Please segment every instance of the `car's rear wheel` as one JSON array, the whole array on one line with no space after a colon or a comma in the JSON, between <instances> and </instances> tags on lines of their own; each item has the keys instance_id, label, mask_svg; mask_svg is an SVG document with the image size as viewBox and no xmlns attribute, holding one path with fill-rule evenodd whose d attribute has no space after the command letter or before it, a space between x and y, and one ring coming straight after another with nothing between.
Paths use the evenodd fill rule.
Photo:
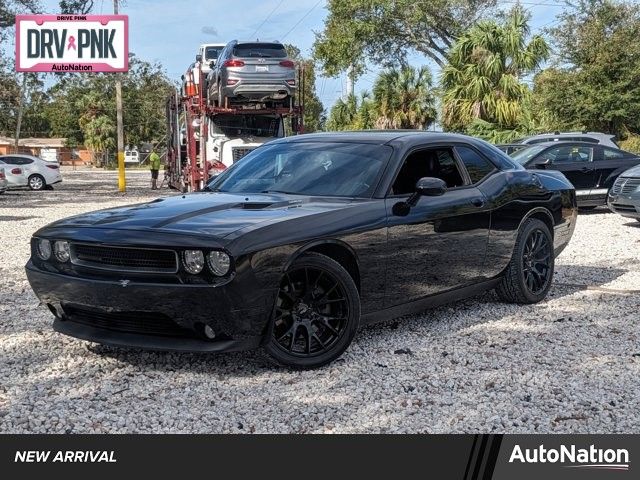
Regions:
<instances>
[{"instance_id":1,"label":"car's rear wheel","mask_svg":"<svg viewBox=\"0 0 640 480\"><path fill-rule=\"evenodd\" d=\"M38 174L34 174L29 177L28 182L29 188L32 190L42 190L46 187L46 183L45 178Z\"/></svg>"},{"instance_id":2,"label":"car's rear wheel","mask_svg":"<svg viewBox=\"0 0 640 480\"><path fill-rule=\"evenodd\" d=\"M538 302L545 298L551 286L554 270L553 238L549 229L545 223L535 218L529 218L522 226L517 238L512 258L496 290L501 299L508 302L529 304Z\"/></svg>"},{"instance_id":3,"label":"car's rear wheel","mask_svg":"<svg viewBox=\"0 0 640 480\"><path fill-rule=\"evenodd\" d=\"M282 277L270 325L269 340L265 348L271 357L281 364L297 368L314 368L322 366L338 358L350 344L358 327L360 316L360 302L357 288L350 274L339 264L330 258L316 253L309 253L297 259Z\"/></svg>"}]
</instances>

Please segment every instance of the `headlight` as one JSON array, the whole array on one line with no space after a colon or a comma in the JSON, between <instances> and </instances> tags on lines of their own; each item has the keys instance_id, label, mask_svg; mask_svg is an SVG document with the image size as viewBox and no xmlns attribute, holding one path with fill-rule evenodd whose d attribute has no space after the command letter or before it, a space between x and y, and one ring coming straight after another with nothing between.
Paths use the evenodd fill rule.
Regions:
<instances>
[{"instance_id":1,"label":"headlight","mask_svg":"<svg viewBox=\"0 0 640 480\"><path fill-rule=\"evenodd\" d=\"M61 262L67 262L70 257L70 247L68 241L55 241L54 246L54 253L56 258Z\"/></svg>"},{"instance_id":2,"label":"headlight","mask_svg":"<svg viewBox=\"0 0 640 480\"><path fill-rule=\"evenodd\" d=\"M204 264L204 255L202 251L198 250L185 250L183 253L183 264L186 271L191 274L199 274L203 270Z\"/></svg>"},{"instance_id":3,"label":"headlight","mask_svg":"<svg viewBox=\"0 0 640 480\"><path fill-rule=\"evenodd\" d=\"M230 267L230 257L225 252L219 251L212 251L208 256L208 263L209 267L214 274L218 276L223 276L229 271Z\"/></svg>"},{"instance_id":4,"label":"headlight","mask_svg":"<svg viewBox=\"0 0 640 480\"><path fill-rule=\"evenodd\" d=\"M49 240L43 239L39 239L37 242L37 254L40 259L44 260L48 260L51 256L51 245Z\"/></svg>"}]
</instances>

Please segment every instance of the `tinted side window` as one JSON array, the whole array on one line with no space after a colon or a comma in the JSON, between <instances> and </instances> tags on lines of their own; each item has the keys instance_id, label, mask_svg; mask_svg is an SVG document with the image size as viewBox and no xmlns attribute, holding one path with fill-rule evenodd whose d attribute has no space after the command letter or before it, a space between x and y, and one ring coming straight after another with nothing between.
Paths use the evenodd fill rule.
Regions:
<instances>
[{"instance_id":1,"label":"tinted side window","mask_svg":"<svg viewBox=\"0 0 640 480\"><path fill-rule=\"evenodd\" d=\"M592 153L593 149L590 147L563 146L547 150L542 156L542 158L548 158L554 163L581 162L581 161L586 162L590 161L592 157Z\"/></svg>"},{"instance_id":2,"label":"tinted side window","mask_svg":"<svg viewBox=\"0 0 640 480\"><path fill-rule=\"evenodd\" d=\"M419 179L425 177L433 177L442 179L450 189L464 185L464 181L458 169L452 150L449 148L437 148L435 149L421 150L413 152L406 158L396 179L393 185L391 195L401 195L414 193L416 184Z\"/></svg>"},{"instance_id":3,"label":"tinted side window","mask_svg":"<svg viewBox=\"0 0 640 480\"><path fill-rule=\"evenodd\" d=\"M456 149L460 157L468 172L471 182L474 184L480 181L495 169L494 168L493 164L474 150L468 147L461 146L457 146Z\"/></svg>"},{"instance_id":4,"label":"tinted side window","mask_svg":"<svg viewBox=\"0 0 640 480\"><path fill-rule=\"evenodd\" d=\"M613 149L609 148L604 148L604 158L605 160L614 159L621 159L625 157L624 153L618 150Z\"/></svg>"},{"instance_id":5,"label":"tinted side window","mask_svg":"<svg viewBox=\"0 0 640 480\"><path fill-rule=\"evenodd\" d=\"M21 165L20 160L22 160L16 157L2 157L0 160L2 160L4 163L12 165Z\"/></svg>"}]
</instances>

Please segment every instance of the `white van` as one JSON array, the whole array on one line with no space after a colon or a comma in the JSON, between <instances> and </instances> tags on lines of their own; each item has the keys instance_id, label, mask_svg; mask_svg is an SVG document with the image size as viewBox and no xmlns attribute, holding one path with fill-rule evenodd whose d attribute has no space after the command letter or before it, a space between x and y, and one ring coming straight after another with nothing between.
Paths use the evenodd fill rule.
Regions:
<instances>
[{"instance_id":1,"label":"white van","mask_svg":"<svg viewBox=\"0 0 640 480\"><path fill-rule=\"evenodd\" d=\"M124 162L127 163L139 163L140 156L138 151L134 149L135 150L125 150L124 155Z\"/></svg>"}]
</instances>

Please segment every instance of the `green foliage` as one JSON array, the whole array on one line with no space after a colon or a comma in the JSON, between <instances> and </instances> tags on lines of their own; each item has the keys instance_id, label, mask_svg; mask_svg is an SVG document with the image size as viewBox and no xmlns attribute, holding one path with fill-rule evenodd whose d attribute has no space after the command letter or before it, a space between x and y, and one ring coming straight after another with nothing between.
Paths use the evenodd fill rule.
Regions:
<instances>
[{"instance_id":1,"label":"green foliage","mask_svg":"<svg viewBox=\"0 0 640 480\"><path fill-rule=\"evenodd\" d=\"M387 67L405 63L407 53L411 50L421 52L443 66L447 50L459 35L496 4L496 0L329 0L327 6L329 12L322 32L317 34L314 46L314 58L319 61L322 69L327 75L334 76L354 65L356 75L364 71L367 60Z\"/></svg>"},{"instance_id":2,"label":"green foliage","mask_svg":"<svg viewBox=\"0 0 640 480\"><path fill-rule=\"evenodd\" d=\"M304 126L305 132L309 133L317 131L322 129L322 116L324 108L316 92L316 81L315 64L313 60L304 58L301 54L299 48L293 45L286 44L285 47L290 58L298 63L303 72L304 84L304 89L300 84L298 94L301 97L304 105Z\"/></svg>"},{"instance_id":3,"label":"green foliage","mask_svg":"<svg viewBox=\"0 0 640 480\"><path fill-rule=\"evenodd\" d=\"M388 129L425 129L436 120L435 98L431 73L427 67L422 67L417 70L412 67L406 66L400 69L390 69L381 73L375 81L373 89L376 118L375 124L377 128Z\"/></svg>"},{"instance_id":4,"label":"green foliage","mask_svg":"<svg viewBox=\"0 0 640 480\"><path fill-rule=\"evenodd\" d=\"M525 75L536 70L549 54L549 48L543 37L534 34L529 40L528 14L519 6L515 6L501 23L491 20L482 21L463 34L450 50L448 62L440 75L443 92L443 125L447 130L466 131L473 123L472 132L486 132L489 124L497 131L504 131L507 137L531 127L523 106L529 101L530 89L519 80Z\"/></svg>"},{"instance_id":5,"label":"green foliage","mask_svg":"<svg viewBox=\"0 0 640 480\"><path fill-rule=\"evenodd\" d=\"M358 130L375 128L384 129L425 129L435 121L436 115L434 91L432 87L432 77L427 67L416 69L408 65L400 69L389 69L380 73L374 82L373 97L367 92L363 92L360 97L350 96L345 99L338 100L331 110L327 125L327 130Z\"/></svg>"},{"instance_id":6,"label":"green foliage","mask_svg":"<svg viewBox=\"0 0 640 480\"><path fill-rule=\"evenodd\" d=\"M559 56L558 61L559 66L547 69L536 77L534 90L538 107L547 112L554 121L554 127L560 129L576 127L624 136L626 131L640 132L640 11L640 5L634 2L624 2L608 0L584 0L561 16L562 23L552 30Z\"/></svg>"}]
</instances>

